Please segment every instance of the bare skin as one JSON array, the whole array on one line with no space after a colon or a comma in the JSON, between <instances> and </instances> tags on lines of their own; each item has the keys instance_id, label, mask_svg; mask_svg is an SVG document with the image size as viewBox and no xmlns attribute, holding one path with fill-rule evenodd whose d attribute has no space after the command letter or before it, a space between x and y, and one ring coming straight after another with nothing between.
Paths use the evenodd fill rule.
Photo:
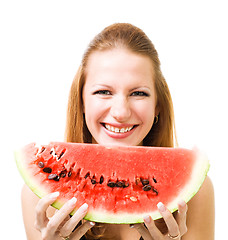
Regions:
<instances>
[{"instance_id":1,"label":"bare skin","mask_svg":"<svg viewBox=\"0 0 228 240\"><path fill-rule=\"evenodd\" d=\"M164 212L160 211L163 217L164 221L154 221L150 218L145 218L145 225L147 226L148 230L141 224L137 224L133 226L125 225L109 225L107 229L110 233L115 235L114 240L128 240L126 239L138 240L142 236L146 240L171 240L167 235L167 226L170 235L174 236L180 233L180 239L185 240L214 240L214 196L212 183L208 177L207 177L200 190L187 205L179 206L179 210L178 213L174 214L175 218L173 216L166 208ZM24 186L22 192L22 204L24 223L28 240L39 240L43 239L50 240L55 239L60 240L64 239L59 234L59 230L63 236L67 236L84 216L86 213L86 205L82 211L78 210L74 216L69 221L67 218L68 214L74 209L74 200L65 204L62 210L56 211L53 207L48 207L56 198L56 196L50 196L41 200L31 192L31 190ZM81 228L75 231L70 235L70 239L73 240L80 239L86 232L89 228L93 227L93 223L86 221ZM56 224L60 222L60 227ZM40 222L36 220L40 218ZM58 214L59 211L62 214Z\"/></svg>"}]
</instances>

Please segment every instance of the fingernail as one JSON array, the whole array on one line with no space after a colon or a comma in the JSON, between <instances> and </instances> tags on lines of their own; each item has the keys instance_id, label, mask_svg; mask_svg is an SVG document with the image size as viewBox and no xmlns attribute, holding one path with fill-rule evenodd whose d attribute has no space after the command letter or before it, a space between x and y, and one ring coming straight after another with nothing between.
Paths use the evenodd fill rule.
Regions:
<instances>
[{"instance_id":1,"label":"fingernail","mask_svg":"<svg viewBox=\"0 0 228 240\"><path fill-rule=\"evenodd\" d=\"M59 192L55 192L51 194L50 197L53 198L57 198L59 196Z\"/></svg>"},{"instance_id":2,"label":"fingernail","mask_svg":"<svg viewBox=\"0 0 228 240\"><path fill-rule=\"evenodd\" d=\"M144 217L145 224L146 223L150 223L151 221L151 217L148 215Z\"/></svg>"},{"instance_id":3,"label":"fingernail","mask_svg":"<svg viewBox=\"0 0 228 240\"><path fill-rule=\"evenodd\" d=\"M181 205L179 206L184 207L186 204L184 200L180 200L178 203L178 205Z\"/></svg>"},{"instance_id":4,"label":"fingernail","mask_svg":"<svg viewBox=\"0 0 228 240\"><path fill-rule=\"evenodd\" d=\"M130 228L134 228L134 224L130 224Z\"/></svg>"},{"instance_id":5,"label":"fingernail","mask_svg":"<svg viewBox=\"0 0 228 240\"><path fill-rule=\"evenodd\" d=\"M163 203L159 202L157 205L158 209L162 212L165 212L166 210L166 208Z\"/></svg>"},{"instance_id":6,"label":"fingernail","mask_svg":"<svg viewBox=\"0 0 228 240\"><path fill-rule=\"evenodd\" d=\"M83 212L87 211L88 207L88 205L89 204L85 203L77 210L81 210L79 211Z\"/></svg>"},{"instance_id":7,"label":"fingernail","mask_svg":"<svg viewBox=\"0 0 228 240\"><path fill-rule=\"evenodd\" d=\"M69 202L70 204L74 205L77 201L78 200L74 197L70 199Z\"/></svg>"}]
</instances>

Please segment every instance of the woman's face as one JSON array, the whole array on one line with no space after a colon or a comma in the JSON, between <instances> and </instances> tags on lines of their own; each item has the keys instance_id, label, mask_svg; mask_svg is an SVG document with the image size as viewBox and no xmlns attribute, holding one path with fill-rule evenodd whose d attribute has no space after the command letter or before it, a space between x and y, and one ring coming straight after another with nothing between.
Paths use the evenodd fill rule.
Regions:
<instances>
[{"instance_id":1,"label":"woman's face","mask_svg":"<svg viewBox=\"0 0 228 240\"><path fill-rule=\"evenodd\" d=\"M124 49L113 49L115 50L97 51L91 54L88 61L85 84L83 90L83 104L86 123L89 130L93 138L93 143L119 145L142 145L143 140L152 127L155 115L156 99L153 76L153 69L151 61L148 57L136 54Z\"/></svg>"}]
</instances>

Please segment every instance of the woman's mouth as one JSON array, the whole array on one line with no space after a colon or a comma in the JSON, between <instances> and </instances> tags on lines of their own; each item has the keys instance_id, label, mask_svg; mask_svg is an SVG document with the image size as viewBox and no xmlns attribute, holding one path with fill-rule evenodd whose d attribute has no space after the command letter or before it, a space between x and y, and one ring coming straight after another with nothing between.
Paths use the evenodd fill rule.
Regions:
<instances>
[{"instance_id":1,"label":"woman's mouth","mask_svg":"<svg viewBox=\"0 0 228 240\"><path fill-rule=\"evenodd\" d=\"M104 126L105 131L108 135L109 136L113 138L123 138L127 137L133 133L133 130L139 125L130 125L130 124L123 126L123 125L121 126L113 125L106 123L102 123L103 128Z\"/></svg>"},{"instance_id":2,"label":"woman's mouth","mask_svg":"<svg viewBox=\"0 0 228 240\"><path fill-rule=\"evenodd\" d=\"M120 127L122 128L112 126L108 124L104 124L104 127L110 131L112 132L119 133L125 133L131 131L134 127L136 125L133 125L129 127Z\"/></svg>"}]
</instances>

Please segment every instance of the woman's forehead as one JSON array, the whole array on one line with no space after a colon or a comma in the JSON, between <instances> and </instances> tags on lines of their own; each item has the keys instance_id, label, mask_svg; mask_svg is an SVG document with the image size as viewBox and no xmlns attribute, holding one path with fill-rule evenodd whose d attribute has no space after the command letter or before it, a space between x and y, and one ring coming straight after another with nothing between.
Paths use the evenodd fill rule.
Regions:
<instances>
[{"instance_id":1,"label":"woman's forehead","mask_svg":"<svg viewBox=\"0 0 228 240\"><path fill-rule=\"evenodd\" d=\"M132 81L140 79L142 82L148 78L150 78L150 81L153 80L154 70L151 59L147 56L136 54L128 50L124 49L114 49L112 50L100 51L96 51L91 54L88 61L86 72L86 78L92 81L105 79L106 80L112 80L113 78L117 81L119 80L129 79L129 77Z\"/></svg>"}]
</instances>

